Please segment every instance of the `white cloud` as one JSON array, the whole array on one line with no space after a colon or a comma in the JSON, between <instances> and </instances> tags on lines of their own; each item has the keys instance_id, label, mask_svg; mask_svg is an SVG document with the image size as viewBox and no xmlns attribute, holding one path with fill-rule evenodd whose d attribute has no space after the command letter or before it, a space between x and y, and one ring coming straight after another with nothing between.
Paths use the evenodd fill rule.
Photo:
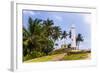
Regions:
<instances>
[{"instance_id":1,"label":"white cloud","mask_svg":"<svg viewBox=\"0 0 100 73\"><path fill-rule=\"evenodd\" d=\"M33 15L37 14L33 11L24 11L24 14Z\"/></svg>"},{"instance_id":2,"label":"white cloud","mask_svg":"<svg viewBox=\"0 0 100 73\"><path fill-rule=\"evenodd\" d=\"M62 21L62 17L56 15L52 15L54 16L52 17L58 21Z\"/></svg>"},{"instance_id":3,"label":"white cloud","mask_svg":"<svg viewBox=\"0 0 100 73\"><path fill-rule=\"evenodd\" d=\"M91 16L89 15L84 15L84 19L85 23L90 24L91 24Z\"/></svg>"}]
</instances>

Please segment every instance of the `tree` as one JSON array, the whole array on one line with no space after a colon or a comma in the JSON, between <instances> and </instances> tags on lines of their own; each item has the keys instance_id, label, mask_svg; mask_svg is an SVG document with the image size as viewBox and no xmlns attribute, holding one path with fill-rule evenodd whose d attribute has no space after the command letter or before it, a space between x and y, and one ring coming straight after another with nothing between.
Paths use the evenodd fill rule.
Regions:
<instances>
[{"instance_id":1,"label":"tree","mask_svg":"<svg viewBox=\"0 0 100 73\"><path fill-rule=\"evenodd\" d=\"M53 20L48 19L46 20L34 19L34 20L30 17L29 16L28 25L26 29L23 25L23 56L29 55L33 55L33 58L38 57L39 54L39 57L44 55L43 54L43 53L47 55L54 49L54 45L55 41L60 37L61 30L60 32L61 29L57 26L52 26L54 25Z\"/></svg>"},{"instance_id":2,"label":"tree","mask_svg":"<svg viewBox=\"0 0 100 73\"><path fill-rule=\"evenodd\" d=\"M72 32L71 34L71 29L69 32L69 38L71 38Z\"/></svg>"},{"instance_id":3,"label":"tree","mask_svg":"<svg viewBox=\"0 0 100 73\"><path fill-rule=\"evenodd\" d=\"M52 34L53 30L53 24L54 26L53 20L46 19L48 20L44 20L43 23L43 31L45 35L45 36L50 38Z\"/></svg>"},{"instance_id":4,"label":"tree","mask_svg":"<svg viewBox=\"0 0 100 73\"><path fill-rule=\"evenodd\" d=\"M68 35L66 31L64 31L63 30L61 39L64 39L64 46L66 44L66 40Z\"/></svg>"},{"instance_id":5,"label":"tree","mask_svg":"<svg viewBox=\"0 0 100 73\"><path fill-rule=\"evenodd\" d=\"M48 36L49 38L50 39L56 40L60 37L61 33L61 28L58 26L54 26L54 24L53 20L47 19L48 20L44 20L43 23L43 30L47 38Z\"/></svg>"},{"instance_id":6,"label":"tree","mask_svg":"<svg viewBox=\"0 0 100 73\"><path fill-rule=\"evenodd\" d=\"M29 22L27 30L23 25L23 52L24 56L28 54L31 54L32 52L32 50L37 49L38 44L38 40L37 39L39 38L38 34L40 34L41 28L40 23L41 25L41 20L38 19L32 20L33 19L29 17L28 24Z\"/></svg>"},{"instance_id":7,"label":"tree","mask_svg":"<svg viewBox=\"0 0 100 73\"><path fill-rule=\"evenodd\" d=\"M71 44L68 44L68 48L71 48Z\"/></svg>"},{"instance_id":8,"label":"tree","mask_svg":"<svg viewBox=\"0 0 100 73\"><path fill-rule=\"evenodd\" d=\"M58 26L54 26L54 24L53 20L47 19L48 20L44 20L43 23L43 28L45 28L41 31L44 31L45 36L49 38L48 39L52 40L55 44L56 40L58 40L61 35L61 28Z\"/></svg>"},{"instance_id":9,"label":"tree","mask_svg":"<svg viewBox=\"0 0 100 73\"><path fill-rule=\"evenodd\" d=\"M79 33L76 38L76 44L79 50L80 41L81 42L85 41L84 40L82 36L83 35Z\"/></svg>"},{"instance_id":10,"label":"tree","mask_svg":"<svg viewBox=\"0 0 100 73\"><path fill-rule=\"evenodd\" d=\"M61 35L61 28L57 26L54 26L53 28L52 37L54 40L55 42Z\"/></svg>"}]
</instances>

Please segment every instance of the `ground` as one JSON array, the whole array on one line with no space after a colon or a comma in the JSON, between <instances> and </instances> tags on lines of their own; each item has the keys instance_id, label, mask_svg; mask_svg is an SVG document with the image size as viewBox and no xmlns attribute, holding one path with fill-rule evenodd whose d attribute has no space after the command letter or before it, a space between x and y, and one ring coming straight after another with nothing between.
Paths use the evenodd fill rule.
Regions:
<instances>
[{"instance_id":1,"label":"ground","mask_svg":"<svg viewBox=\"0 0 100 73\"><path fill-rule=\"evenodd\" d=\"M89 53L85 53L75 54L67 55L67 53L61 53L63 54L58 54L46 56L33 59L26 61L25 62L25 63L34 62L41 62L52 61L56 61L67 60L65 61L70 60L76 60L89 59L91 58L91 54Z\"/></svg>"}]
</instances>

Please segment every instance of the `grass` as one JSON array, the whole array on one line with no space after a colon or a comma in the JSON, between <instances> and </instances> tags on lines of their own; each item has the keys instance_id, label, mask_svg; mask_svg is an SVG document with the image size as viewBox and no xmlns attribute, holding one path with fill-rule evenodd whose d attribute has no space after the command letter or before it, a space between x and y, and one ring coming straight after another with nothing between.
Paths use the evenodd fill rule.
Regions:
<instances>
[{"instance_id":1,"label":"grass","mask_svg":"<svg viewBox=\"0 0 100 73\"><path fill-rule=\"evenodd\" d=\"M60 54L57 54L55 55L46 56L42 57L33 59L26 61L25 62L25 63L34 62L41 62L50 61L55 57L59 55Z\"/></svg>"},{"instance_id":2,"label":"grass","mask_svg":"<svg viewBox=\"0 0 100 73\"><path fill-rule=\"evenodd\" d=\"M67 60L65 61L70 60L78 60L87 59L88 58L88 54L90 53L79 53L77 54L72 54L68 55L66 54L67 55L63 56L61 60L64 60L62 61ZM25 63L36 62L42 62L51 61L55 61L52 59L56 59L58 56L62 56L62 54L57 54L53 55L45 56L38 58L33 59L25 61L24 60ZM59 60L58 59L58 61L59 61Z\"/></svg>"},{"instance_id":3,"label":"grass","mask_svg":"<svg viewBox=\"0 0 100 73\"><path fill-rule=\"evenodd\" d=\"M63 60L79 60L84 59L88 57L88 53L81 53L77 54L65 55L63 58Z\"/></svg>"}]
</instances>

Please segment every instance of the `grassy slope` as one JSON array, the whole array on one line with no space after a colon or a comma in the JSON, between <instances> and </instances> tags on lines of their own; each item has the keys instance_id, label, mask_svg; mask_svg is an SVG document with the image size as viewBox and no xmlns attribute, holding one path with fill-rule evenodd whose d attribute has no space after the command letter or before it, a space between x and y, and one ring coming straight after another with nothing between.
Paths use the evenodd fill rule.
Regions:
<instances>
[{"instance_id":1,"label":"grassy slope","mask_svg":"<svg viewBox=\"0 0 100 73\"><path fill-rule=\"evenodd\" d=\"M85 53L75 54L67 55L62 55L66 53L64 53L62 54L57 54L49 56L46 56L38 58L33 59L26 61L25 62L25 63L34 62L40 62L51 61L55 61L52 59L55 59L60 56L62 56L62 60L76 60L87 59L87 58L89 54L90 53ZM58 60L59 62L59 59Z\"/></svg>"},{"instance_id":2,"label":"grassy slope","mask_svg":"<svg viewBox=\"0 0 100 73\"><path fill-rule=\"evenodd\" d=\"M67 55L63 57L63 60L76 60L87 59L88 55L88 53L82 53L78 54L72 54L68 56Z\"/></svg>"},{"instance_id":3,"label":"grassy slope","mask_svg":"<svg viewBox=\"0 0 100 73\"><path fill-rule=\"evenodd\" d=\"M55 54L57 55L46 56L38 58L37 58L31 60L25 61L26 63L31 62L41 62L50 61L55 57L59 55L62 55L60 54Z\"/></svg>"}]
</instances>

